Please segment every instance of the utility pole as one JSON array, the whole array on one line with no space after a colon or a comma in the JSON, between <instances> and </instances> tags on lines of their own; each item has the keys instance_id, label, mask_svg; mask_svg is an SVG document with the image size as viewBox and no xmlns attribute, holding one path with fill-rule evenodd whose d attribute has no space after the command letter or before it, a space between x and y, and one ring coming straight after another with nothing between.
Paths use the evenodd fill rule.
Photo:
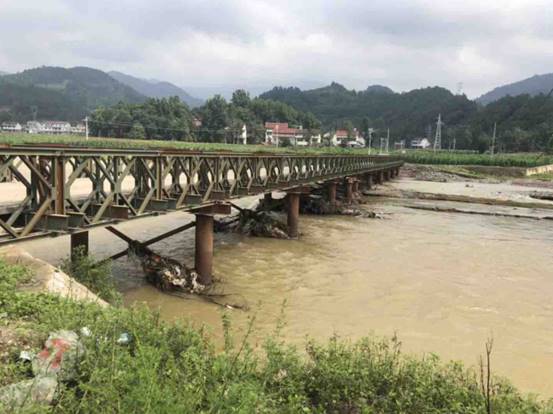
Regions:
<instances>
[{"instance_id":1,"label":"utility pole","mask_svg":"<svg viewBox=\"0 0 553 414\"><path fill-rule=\"evenodd\" d=\"M386 146L386 154L390 153L389 152L389 144L390 134L390 130L388 127L387 131Z\"/></svg>"},{"instance_id":2,"label":"utility pole","mask_svg":"<svg viewBox=\"0 0 553 414\"><path fill-rule=\"evenodd\" d=\"M441 150L441 145L442 127L443 123L441 119L441 114L439 114L438 119L436 124L437 126L435 138L434 143L434 151Z\"/></svg>"},{"instance_id":3,"label":"utility pole","mask_svg":"<svg viewBox=\"0 0 553 414\"><path fill-rule=\"evenodd\" d=\"M373 128L369 128L368 133L368 151L368 155L371 155L372 139L372 134L374 130Z\"/></svg>"},{"instance_id":4,"label":"utility pole","mask_svg":"<svg viewBox=\"0 0 553 414\"><path fill-rule=\"evenodd\" d=\"M89 138L88 118L88 116L86 116L85 119L85 135L87 142Z\"/></svg>"},{"instance_id":5,"label":"utility pole","mask_svg":"<svg viewBox=\"0 0 553 414\"><path fill-rule=\"evenodd\" d=\"M492 141L490 151L491 156L493 156L495 152L495 148L496 134L496 128L497 124L495 121L494 126L492 138Z\"/></svg>"}]
</instances>

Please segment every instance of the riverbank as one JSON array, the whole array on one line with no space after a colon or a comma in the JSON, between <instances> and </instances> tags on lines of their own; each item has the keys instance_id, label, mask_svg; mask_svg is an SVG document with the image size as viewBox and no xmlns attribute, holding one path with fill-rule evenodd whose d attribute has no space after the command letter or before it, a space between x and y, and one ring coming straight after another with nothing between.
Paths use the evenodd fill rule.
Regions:
<instances>
[{"instance_id":1,"label":"riverbank","mask_svg":"<svg viewBox=\"0 0 553 414\"><path fill-rule=\"evenodd\" d=\"M478 371L464 369L460 364L444 364L435 357L420 359L404 354L398 339L382 340L365 338L353 343L335 338L324 344L308 342L303 353L287 345L279 335L279 328L255 350L248 345L250 328L236 332L228 315L223 316L222 323L225 328L225 347L218 353L204 332L187 325L177 325L160 321L158 315L144 308L101 307L93 303L76 301L43 293L21 291L17 286L28 277L25 268L17 265L9 265L0 259L0 301L3 311L0 323L18 328L14 340L2 355L0 386L30 378L30 366L19 359L20 345L25 342L28 353L38 351L49 332L62 329L77 332L84 351L76 359L75 373L71 381L60 380L51 404L35 407L33 412L80 412L95 413L118 412L275 412L373 412L386 413L409 412L484 412L490 403L494 413L545 413L550 407L522 395L500 378L493 378L489 401L482 391ZM16 412L10 407L4 406L5 412Z\"/></svg>"}]
</instances>

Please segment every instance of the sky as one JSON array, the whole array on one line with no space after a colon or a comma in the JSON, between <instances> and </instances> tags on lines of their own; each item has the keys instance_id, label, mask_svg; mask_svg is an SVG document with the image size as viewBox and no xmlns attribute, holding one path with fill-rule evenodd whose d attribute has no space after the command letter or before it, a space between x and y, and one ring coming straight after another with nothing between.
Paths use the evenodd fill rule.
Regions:
<instances>
[{"instance_id":1,"label":"sky","mask_svg":"<svg viewBox=\"0 0 553 414\"><path fill-rule=\"evenodd\" d=\"M361 90L372 84L386 85L397 91L439 85L456 92L461 84L463 92L472 99L497 86L540 74L553 72L553 1L527 0L361 0L339 1L311 0L179 0L73 0L0 0L0 71L15 72L38 66L88 66L104 70L116 70L136 76L170 81L198 95L244 87L255 94L276 86L297 86L305 90L335 81L351 89Z\"/></svg>"}]
</instances>

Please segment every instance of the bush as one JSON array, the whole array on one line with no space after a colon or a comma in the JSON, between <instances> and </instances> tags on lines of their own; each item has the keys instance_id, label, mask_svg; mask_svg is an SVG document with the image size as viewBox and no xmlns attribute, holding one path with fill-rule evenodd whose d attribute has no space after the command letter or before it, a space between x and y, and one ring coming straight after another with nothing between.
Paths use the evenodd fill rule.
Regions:
<instances>
[{"instance_id":1,"label":"bush","mask_svg":"<svg viewBox=\"0 0 553 414\"><path fill-rule=\"evenodd\" d=\"M62 260L60 267L63 271L88 288L101 298L110 303L115 304L120 303L121 296L117 290L112 275L110 261L96 261L93 257L86 254L83 248L78 247L73 253L73 261L70 257Z\"/></svg>"}]
</instances>

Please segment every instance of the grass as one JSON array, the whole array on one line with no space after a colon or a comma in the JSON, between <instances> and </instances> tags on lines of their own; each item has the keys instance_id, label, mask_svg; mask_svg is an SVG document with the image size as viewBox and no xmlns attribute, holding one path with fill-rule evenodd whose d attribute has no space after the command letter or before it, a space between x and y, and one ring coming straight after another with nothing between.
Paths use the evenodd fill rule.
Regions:
<instances>
[{"instance_id":1,"label":"grass","mask_svg":"<svg viewBox=\"0 0 553 414\"><path fill-rule=\"evenodd\" d=\"M100 307L93 304L79 303L48 295L18 292L17 286L26 276L25 268L5 264L0 259L0 306L5 314L1 324L23 324L41 343L51 330L66 329L78 331L86 325L93 334L80 338L86 349L77 366L77 379L60 385L54 404L50 407L30 407L28 412L78 413L392 413L487 413L487 400L479 382L479 373L454 362L445 365L434 354L421 359L404 354L396 337L386 340L367 338L353 343L332 338L326 343L307 342L304 353L288 345L279 336L283 324L277 324L274 335L268 338L260 350L252 349L247 342L254 327L254 317L248 327L238 338L226 313L222 318L225 335L225 348L218 353L203 329L160 321L159 315L144 308ZM505 380L495 377L489 391L492 413L552 413L553 405L520 393ZM9 376L10 382L26 379L30 376L29 367L17 361L18 347L16 343L1 363L0 374ZM130 333L131 341L126 345L117 344L117 339L122 332ZM4 412L10 412L10 407L4 407Z\"/></svg>"},{"instance_id":2,"label":"grass","mask_svg":"<svg viewBox=\"0 0 553 414\"><path fill-rule=\"evenodd\" d=\"M263 145L250 145L215 143L174 141L154 140L137 140L122 138L96 138L92 137L87 140L82 136L72 135L36 135L11 133L0 134L0 144L20 145L25 144L61 144L82 147L95 148L140 149L163 150L171 149L195 151L240 152L291 153L326 154L358 154L367 155L367 150L351 149L335 147L278 147Z\"/></svg>"},{"instance_id":3,"label":"grass","mask_svg":"<svg viewBox=\"0 0 553 414\"><path fill-rule=\"evenodd\" d=\"M453 152L436 152L424 150L412 150L400 155L406 162L419 164L440 165L476 165L506 167L519 167L528 168L542 165L553 164L553 156L535 153L498 154L493 156L486 154L480 154Z\"/></svg>"}]
</instances>

